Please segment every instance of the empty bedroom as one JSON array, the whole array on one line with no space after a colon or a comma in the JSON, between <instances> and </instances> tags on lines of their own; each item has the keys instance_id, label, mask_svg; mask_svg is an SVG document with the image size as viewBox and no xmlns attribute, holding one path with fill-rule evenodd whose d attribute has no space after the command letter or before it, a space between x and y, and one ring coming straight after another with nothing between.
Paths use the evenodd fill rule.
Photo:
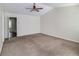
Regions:
<instances>
[{"instance_id":1,"label":"empty bedroom","mask_svg":"<svg viewBox=\"0 0 79 59\"><path fill-rule=\"evenodd\" d=\"M0 55L3 56L79 56L79 4L77 3L0 3Z\"/></svg>"}]
</instances>

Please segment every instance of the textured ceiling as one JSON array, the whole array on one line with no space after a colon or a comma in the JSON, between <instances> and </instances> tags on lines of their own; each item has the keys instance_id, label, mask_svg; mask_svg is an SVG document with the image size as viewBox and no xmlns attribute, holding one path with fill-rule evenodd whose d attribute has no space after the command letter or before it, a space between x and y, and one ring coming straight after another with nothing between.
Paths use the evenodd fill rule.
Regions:
<instances>
[{"instance_id":1,"label":"textured ceiling","mask_svg":"<svg viewBox=\"0 0 79 59\"><path fill-rule=\"evenodd\" d=\"M53 8L49 6L44 4L36 4L37 7L42 7L44 9L40 10L39 11L41 12L32 11L32 13L30 9L25 9L28 8L32 8L32 5L34 4L30 3L3 3L5 4L0 4L0 6L4 8L5 11L13 13L18 13L23 14L36 15L42 15L51 10Z\"/></svg>"}]
</instances>

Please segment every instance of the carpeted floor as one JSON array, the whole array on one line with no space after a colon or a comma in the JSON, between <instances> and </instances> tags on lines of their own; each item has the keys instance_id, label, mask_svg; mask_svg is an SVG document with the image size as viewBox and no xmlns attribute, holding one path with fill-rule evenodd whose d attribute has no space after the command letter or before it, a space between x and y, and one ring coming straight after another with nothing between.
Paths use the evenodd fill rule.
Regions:
<instances>
[{"instance_id":1,"label":"carpeted floor","mask_svg":"<svg viewBox=\"0 0 79 59\"><path fill-rule=\"evenodd\" d=\"M2 52L2 54L0 55L5 56L78 56L79 54L79 43L77 43L73 42L58 38L46 35L42 34L33 34L35 35L31 35L14 38L10 38L12 39L8 41L5 41Z\"/></svg>"}]
</instances>

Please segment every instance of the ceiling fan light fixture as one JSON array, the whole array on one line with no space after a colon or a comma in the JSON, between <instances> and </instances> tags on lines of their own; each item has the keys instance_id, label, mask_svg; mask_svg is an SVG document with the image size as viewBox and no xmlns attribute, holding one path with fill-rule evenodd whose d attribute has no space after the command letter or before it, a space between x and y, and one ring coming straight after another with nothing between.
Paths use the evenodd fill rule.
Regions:
<instances>
[{"instance_id":1,"label":"ceiling fan light fixture","mask_svg":"<svg viewBox=\"0 0 79 59\"><path fill-rule=\"evenodd\" d=\"M31 12L34 11L40 12L38 11L43 9L44 8L40 8L36 7L36 4L34 2L32 8L25 8L27 9L31 9Z\"/></svg>"}]
</instances>

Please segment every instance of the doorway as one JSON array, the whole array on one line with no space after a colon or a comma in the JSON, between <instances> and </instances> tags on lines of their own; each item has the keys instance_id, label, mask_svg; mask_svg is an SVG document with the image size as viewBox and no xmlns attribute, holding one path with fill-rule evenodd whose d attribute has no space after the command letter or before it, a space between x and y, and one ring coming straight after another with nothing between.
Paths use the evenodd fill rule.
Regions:
<instances>
[{"instance_id":1,"label":"doorway","mask_svg":"<svg viewBox=\"0 0 79 59\"><path fill-rule=\"evenodd\" d=\"M9 17L9 36L10 38L18 36L17 35L17 18L15 17Z\"/></svg>"}]
</instances>

